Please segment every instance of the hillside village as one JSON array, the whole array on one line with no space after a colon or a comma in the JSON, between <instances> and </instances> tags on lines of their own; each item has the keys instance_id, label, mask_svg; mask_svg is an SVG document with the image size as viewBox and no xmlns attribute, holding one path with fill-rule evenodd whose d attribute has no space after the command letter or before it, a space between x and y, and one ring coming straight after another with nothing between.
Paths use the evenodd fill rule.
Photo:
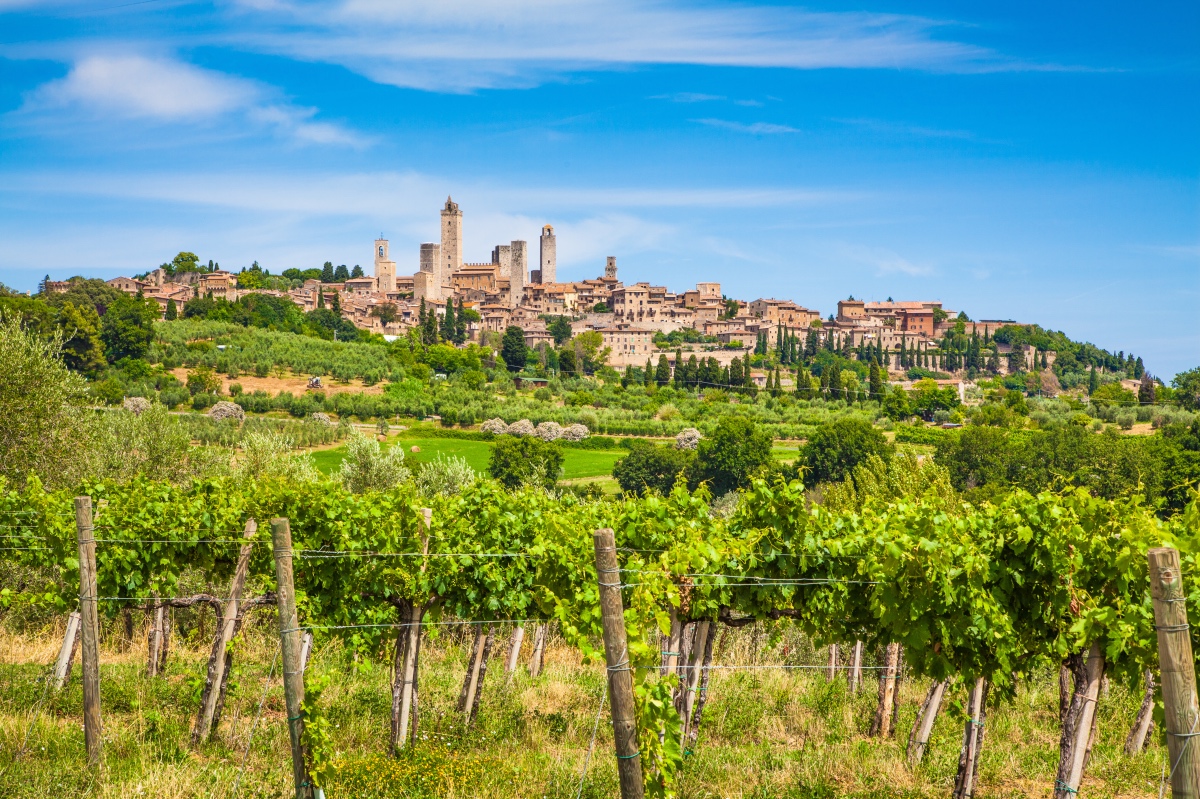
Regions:
<instances>
[{"instance_id":1,"label":"hillside village","mask_svg":"<svg viewBox=\"0 0 1200 799\"><path fill-rule=\"evenodd\" d=\"M558 316L569 320L571 335L599 332L609 367L640 367L664 354L673 374L677 357L698 354L726 368L737 358L768 352L829 350L861 360L866 352L900 378L913 365L942 373L956 385L967 360L940 347L947 335L957 333L986 342L1003 326L1016 324L1013 320L971 320L933 300L875 302L851 298L838 302L836 313L824 315L791 299L760 298L748 301L723 295L720 282L699 282L693 287L678 291L643 281L627 284L619 279L617 257L610 256L595 279L559 283L554 227L545 224L538 243L537 260L531 270L528 242L516 240L492 248L491 260L480 264L463 261L463 211L449 196L440 213L440 241L420 244L419 268L413 275L399 275L386 238L374 240L372 275L357 267L343 279L309 277L287 289L263 287L260 280L248 278L244 269L241 275L212 266L171 273L164 266L137 277L118 277L107 282L130 295L141 294L159 304L163 318L173 318L189 300L205 296L233 302L252 293L288 298L303 312L330 307L358 329L390 338L404 335L419 325L426 310L443 317L448 302L466 319L466 339L480 343L512 326L520 327L529 349L556 344L549 324ZM994 342L992 363L979 364L996 376L1054 364L1055 352L1030 353L1026 347ZM53 293L69 290L70 282L45 280L42 291ZM754 371L752 380L764 386L772 377L764 371ZM263 274L256 264L250 278Z\"/></svg>"}]
</instances>

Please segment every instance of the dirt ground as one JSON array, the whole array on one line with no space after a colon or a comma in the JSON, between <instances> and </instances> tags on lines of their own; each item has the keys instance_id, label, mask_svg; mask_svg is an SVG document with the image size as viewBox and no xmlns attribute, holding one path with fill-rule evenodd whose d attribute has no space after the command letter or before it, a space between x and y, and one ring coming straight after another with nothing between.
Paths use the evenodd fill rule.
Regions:
<instances>
[{"instance_id":1,"label":"dirt ground","mask_svg":"<svg viewBox=\"0 0 1200 799\"><path fill-rule=\"evenodd\" d=\"M264 377L257 377L253 375L243 375L233 380L224 375L219 375L222 381L221 392L227 395L229 385L235 382L240 384L247 394L262 389L273 396L284 390L294 395L305 393L309 375L291 376L280 378L272 376ZM344 384L325 375L322 379L323 386L322 390L329 394L348 392L375 394L383 393L384 384L380 383L370 387L364 386L361 380L356 379ZM187 380L187 368L181 367L173 370L172 374L184 384Z\"/></svg>"}]
</instances>

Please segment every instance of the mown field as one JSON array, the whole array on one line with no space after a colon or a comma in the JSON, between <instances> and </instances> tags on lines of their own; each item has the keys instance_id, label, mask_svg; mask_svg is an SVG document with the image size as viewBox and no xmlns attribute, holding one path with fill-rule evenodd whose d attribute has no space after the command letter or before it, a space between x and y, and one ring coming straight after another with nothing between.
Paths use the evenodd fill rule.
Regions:
<instances>
[{"instance_id":1,"label":"mown field","mask_svg":"<svg viewBox=\"0 0 1200 799\"><path fill-rule=\"evenodd\" d=\"M206 651L204 643L174 639L165 677L145 678L145 640L140 629L126 652L113 625L102 646L101 677L105 762L98 776L85 768L78 661L71 682L58 694L48 690L42 678L57 652L61 628L26 634L5 630L0 636L0 783L14 799L64 799L68 797L250 798L291 796L285 709L278 671L274 613L260 610L237 651L229 701L216 740L196 750L188 745ZM423 647L419 747L394 759L386 753L390 698L387 660L353 660L338 644L318 639L306 678L332 676L321 702L332 725L337 773L325 796L370 799L387 797L610 798L618 793L608 711L596 715L604 679L602 666L582 663L578 651L552 639L543 675L532 680L527 673L528 641L516 674L504 675L508 628L502 628L488 669L477 723L468 730L454 707L467 657L461 636L442 632ZM774 645L764 631L747 628L720 636L713 664L742 667L713 671L700 737L686 758L679 796L691 799L830 799L834 797L944 797L950 795L963 728L963 690L958 690L936 724L927 760L913 771L905 763L906 738L927 685L924 681L902 680L896 738L883 740L867 737L877 690L868 670L862 691L850 696L844 676L828 682L820 670L766 668L824 663L824 656L795 631L786 631ZM989 709L977 797L1048 797L1058 756L1057 676L1049 673L1021 686L1015 701ZM1157 796L1165 752L1156 738L1142 755L1126 758L1121 748L1140 699L1114 684L1101 699L1098 738L1080 795L1091 799ZM582 773L595 730L594 752Z\"/></svg>"}]
</instances>

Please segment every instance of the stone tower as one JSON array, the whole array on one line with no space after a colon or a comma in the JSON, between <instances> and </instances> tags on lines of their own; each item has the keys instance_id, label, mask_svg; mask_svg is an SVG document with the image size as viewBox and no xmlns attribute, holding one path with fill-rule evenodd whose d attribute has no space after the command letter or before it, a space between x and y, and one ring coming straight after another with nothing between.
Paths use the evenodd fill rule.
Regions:
<instances>
[{"instance_id":1,"label":"stone tower","mask_svg":"<svg viewBox=\"0 0 1200 799\"><path fill-rule=\"evenodd\" d=\"M394 261L390 260L388 240L380 238L374 241L374 276L376 280L376 290L382 292L394 292L396 288L396 265Z\"/></svg>"},{"instance_id":2,"label":"stone tower","mask_svg":"<svg viewBox=\"0 0 1200 799\"><path fill-rule=\"evenodd\" d=\"M414 298L419 299L424 298L428 301L439 302L443 297L441 280L439 276L440 258L440 245L436 243L423 243L420 248L420 269L414 276Z\"/></svg>"},{"instance_id":3,"label":"stone tower","mask_svg":"<svg viewBox=\"0 0 1200 799\"><path fill-rule=\"evenodd\" d=\"M606 261L605 271L604 275L606 279L617 280L617 271L616 256L607 256Z\"/></svg>"},{"instance_id":4,"label":"stone tower","mask_svg":"<svg viewBox=\"0 0 1200 799\"><path fill-rule=\"evenodd\" d=\"M498 245L493 249L492 259L492 263L498 266L498 279L511 278L511 260L512 250L511 245Z\"/></svg>"},{"instance_id":5,"label":"stone tower","mask_svg":"<svg viewBox=\"0 0 1200 799\"><path fill-rule=\"evenodd\" d=\"M451 276L462 268L462 244L463 240L462 223L462 213L458 205L448 196L446 203L441 212L441 231L440 264L434 275L440 286L451 285Z\"/></svg>"},{"instance_id":6,"label":"stone tower","mask_svg":"<svg viewBox=\"0 0 1200 799\"><path fill-rule=\"evenodd\" d=\"M512 307L516 308L522 303L524 296L524 290L528 266L527 261L527 243L523 241L512 241L510 247L510 294Z\"/></svg>"},{"instance_id":7,"label":"stone tower","mask_svg":"<svg viewBox=\"0 0 1200 799\"><path fill-rule=\"evenodd\" d=\"M540 239L540 283L556 283L556 241L552 226L548 224L543 227Z\"/></svg>"}]
</instances>

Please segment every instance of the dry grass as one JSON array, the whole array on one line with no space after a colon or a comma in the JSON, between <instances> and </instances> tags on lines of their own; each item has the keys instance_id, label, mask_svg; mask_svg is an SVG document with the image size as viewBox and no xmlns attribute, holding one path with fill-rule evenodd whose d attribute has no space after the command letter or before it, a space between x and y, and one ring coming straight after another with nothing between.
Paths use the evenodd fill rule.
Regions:
<instances>
[{"instance_id":1,"label":"dry grass","mask_svg":"<svg viewBox=\"0 0 1200 799\"><path fill-rule=\"evenodd\" d=\"M105 767L97 778L84 767L79 665L67 689L53 696L40 679L57 654L61 623L34 634L0 633L0 781L6 796L39 799L74 797L232 797L244 751L255 728L239 797L290 796L286 718L277 665L268 691L263 690L277 647L271 615L262 613L238 647L229 704L215 741L196 751L187 746L207 647L176 634L166 675L153 681L144 677L144 638L121 652L114 625L101 650ZM503 672L506 641L497 641L476 727L465 731L454 707L465 663L464 646L455 634L443 634L423 647L420 704L421 741L415 751L397 760L386 756L390 696L387 660L353 659L338 641L318 642L309 668L336 676L323 696L342 770L328 797L576 797L603 681L602 668L581 664L578 651L551 640L542 677L532 681L523 668L510 679ZM906 740L927 683L903 680L897 738L883 741L866 737L875 702L875 685L869 678L859 695L850 696L843 678L828 684L819 670L714 670L700 740L687 760L679 794L690 799L715 797L813 799L838 796L899 797L949 796L963 725L958 691L937 723L926 762L914 771L903 762ZM990 710L978 797L1049 796L1057 757L1057 682L1050 674L1024 686L1013 703ZM1156 797L1164 751L1157 740L1136 759L1122 755L1123 742L1139 698L1115 684L1101 705L1100 731L1082 796ZM824 656L793 631L768 651L766 636L747 630L728 633L718 645L715 663L743 665L821 663ZM616 778L608 713L604 713L582 796L615 797Z\"/></svg>"}]
</instances>

